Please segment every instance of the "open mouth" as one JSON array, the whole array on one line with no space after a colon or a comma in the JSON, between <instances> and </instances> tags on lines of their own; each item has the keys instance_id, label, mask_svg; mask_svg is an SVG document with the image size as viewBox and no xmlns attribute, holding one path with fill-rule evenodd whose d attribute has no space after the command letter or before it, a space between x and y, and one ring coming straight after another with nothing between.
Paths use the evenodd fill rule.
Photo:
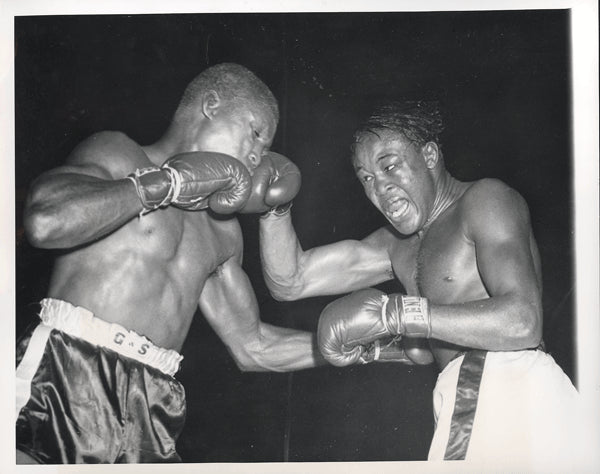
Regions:
<instances>
[{"instance_id":1,"label":"open mouth","mask_svg":"<svg viewBox=\"0 0 600 474\"><path fill-rule=\"evenodd\" d=\"M385 215L389 218L395 220L399 219L404 217L408 210L410 204L408 200L403 198L397 197L393 197L385 202L383 207Z\"/></svg>"}]
</instances>

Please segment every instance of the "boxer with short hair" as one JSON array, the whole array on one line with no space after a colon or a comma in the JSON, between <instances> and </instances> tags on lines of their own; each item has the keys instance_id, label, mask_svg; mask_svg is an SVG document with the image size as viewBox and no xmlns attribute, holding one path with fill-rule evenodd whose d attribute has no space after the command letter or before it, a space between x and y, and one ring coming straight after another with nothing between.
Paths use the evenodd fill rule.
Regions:
<instances>
[{"instance_id":1,"label":"boxer with short hair","mask_svg":"<svg viewBox=\"0 0 600 474\"><path fill-rule=\"evenodd\" d=\"M319 317L318 346L327 360L338 367L363 362L365 353L372 352L373 344L384 338L401 339L414 363L428 363L433 355L441 371L434 393L436 428L429 455L430 460L461 459L484 461L497 468L508 463L522 467L541 462L556 468L556 460L572 460L577 444L572 430L578 397L574 386L550 356L541 350L542 324L542 285L540 259L526 203L516 191L494 178L465 183L453 178L445 168L440 140L443 124L437 104L425 102L393 102L377 109L356 132L351 154L354 169L369 199L390 223L360 241L347 240L303 251L294 230L290 213L260 219L262 261L267 284L275 299L291 300L320 295L354 292L330 303ZM364 289L395 277L401 282L407 294L386 294L376 289Z\"/></svg>"},{"instance_id":2,"label":"boxer with short hair","mask_svg":"<svg viewBox=\"0 0 600 474\"><path fill-rule=\"evenodd\" d=\"M179 352L198 307L228 349L241 371L288 371L311 367L323 359L314 349L314 334L261 323L255 294L242 266L242 233L234 212L262 213L289 202L299 190L300 172L287 158L269 151L279 119L277 102L265 84L246 68L235 64L220 64L203 71L187 88L166 133L155 144L141 146L121 132L97 132L74 149L63 166L44 173L32 184L24 212L27 237L36 247L61 250L53 269L47 296L41 303L40 324L23 338L17 348L17 399L16 416L18 461L46 463L179 462L175 444L185 419L184 389L174 377L182 358Z\"/></svg>"}]
</instances>

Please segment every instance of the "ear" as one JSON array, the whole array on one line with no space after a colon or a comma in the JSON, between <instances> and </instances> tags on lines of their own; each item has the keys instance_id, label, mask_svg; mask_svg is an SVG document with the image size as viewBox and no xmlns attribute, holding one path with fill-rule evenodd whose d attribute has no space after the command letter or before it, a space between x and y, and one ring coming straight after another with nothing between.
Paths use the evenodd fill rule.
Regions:
<instances>
[{"instance_id":1,"label":"ear","mask_svg":"<svg viewBox=\"0 0 600 474\"><path fill-rule=\"evenodd\" d=\"M203 94L202 99L202 111L204 116L211 120L215 117L222 102L218 93L214 90L208 90Z\"/></svg>"},{"instance_id":2,"label":"ear","mask_svg":"<svg viewBox=\"0 0 600 474\"><path fill-rule=\"evenodd\" d=\"M428 169L434 169L439 161L439 150L438 145L434 142L427 142L421 149L426 165Z\"/></svg>"}]
</instances>

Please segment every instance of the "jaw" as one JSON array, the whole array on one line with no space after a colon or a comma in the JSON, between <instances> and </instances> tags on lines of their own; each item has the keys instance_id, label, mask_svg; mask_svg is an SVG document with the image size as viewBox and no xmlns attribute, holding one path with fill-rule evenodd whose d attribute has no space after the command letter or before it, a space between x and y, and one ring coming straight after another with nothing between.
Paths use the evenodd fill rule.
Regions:
<instances>
[{"instance_id":1,"label":"jaw","mask_svg":"<svg viewBox=\"0 0 600 474\"><path fill-rule=\"evenodd\" d=\"M379 210L395 229L403 235L411 235L419 231L422 227L421 216L419 209L413 201L407 198L392 198L386 203L377 205Z\"/></svg>"},{"instance_id":2,"label":"jaw","mask_svg":"<svg viewBox=\"0 0 600 474\"><path fill-rule=\"evenodd\" d=\"M386 217L386 218L392 222L401 222L407 218L411 210L412 204L409 199L403 197L395 196L386 200L379 205L380 210Z\"/></svg>"}]
</instances>

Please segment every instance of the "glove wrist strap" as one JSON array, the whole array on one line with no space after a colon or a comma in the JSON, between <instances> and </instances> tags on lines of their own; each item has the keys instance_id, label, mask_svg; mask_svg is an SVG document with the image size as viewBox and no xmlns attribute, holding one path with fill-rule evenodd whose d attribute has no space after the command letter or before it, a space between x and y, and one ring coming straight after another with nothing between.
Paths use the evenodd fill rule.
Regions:
<instances>
[{"instance_id":1,"label":"glove wrist strap","mask_svg":"<svg viewBox=\"0 0 600 474\"><path fill-rule=\"evenodd\" d=\"M291 201L288 203L274 207L269 210L261 215L261 218L267 218L271 216L281 217L286 215L290 213L293 202Z\"/></svg>"},{"instance_id":2,"label":"glove wrist strap","mask_svg":"<svg viewBox=\"0 0 600 474\"><path fill-rule=\"evenodd\" d=\"M429 304L427 298L412 296L401 296L401 317L403 329L403 334L413 337L418 337L431 338L431 322Z\"/></svg>"},{"instance_id":3,"label":"glove wrist strap","mask_svg":"<svg viewBox=\"0 0 600 474\"><path fill-rule=\"evenodd\" d=\"M181 188L181 177L177 171L167 166L161 168L153 167L138 169L126 177L133 183L137 194L142 204L143 208L139 214L140 217L159 208L167 206L179 195ZM164 178L161 179L158 175L166 172L169 182L165 182Z\"/></svg>"}]
</instances>

